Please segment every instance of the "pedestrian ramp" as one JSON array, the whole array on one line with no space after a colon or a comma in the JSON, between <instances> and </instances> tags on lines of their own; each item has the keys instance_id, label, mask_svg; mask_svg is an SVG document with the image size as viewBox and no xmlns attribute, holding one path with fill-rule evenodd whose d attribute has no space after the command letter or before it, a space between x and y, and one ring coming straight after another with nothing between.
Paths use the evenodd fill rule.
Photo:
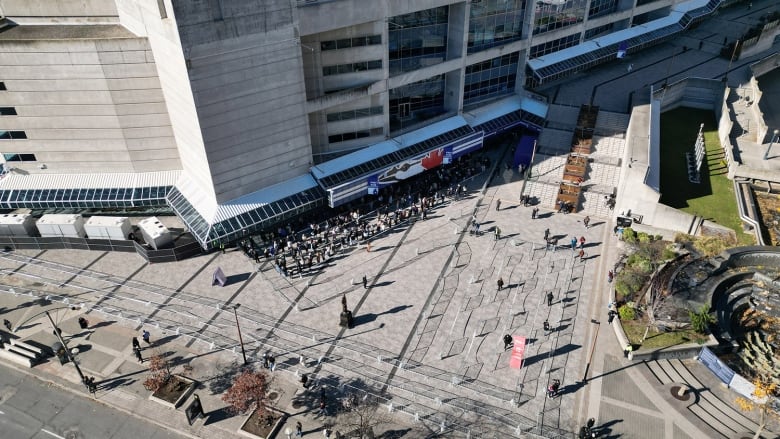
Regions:
<instances>
[{"instance_id":1,"label":"pedestrian ramp","mask_svg":"<svg viewBox=\"0 0 780 439\"><path fill-rule=\"evenodd\" d=\"M695 362L685 362L678 359L672 360L660 360L645 362L651 373L664 387L661 391L668 392L668 388L674 383L687 384L696 394L696 398L693 403L686 403L687 410L717 433L717 437L735 437L740 433L757 431L758 425L734 407L734 400L739 396L732 392L720 396L712 392L712 387L721 385L717 378L712 377L712 381L696 378L711 374L703 366ZM732 397L730 401L722 399Z\"/></svg>"}]
</instances>

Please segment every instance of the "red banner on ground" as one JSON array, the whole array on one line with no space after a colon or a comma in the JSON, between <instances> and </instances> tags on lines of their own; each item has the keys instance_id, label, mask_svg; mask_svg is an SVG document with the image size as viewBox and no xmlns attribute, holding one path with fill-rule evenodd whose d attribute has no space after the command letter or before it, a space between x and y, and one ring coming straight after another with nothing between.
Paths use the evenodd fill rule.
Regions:
<instances>
[{"instance_id":1,"label":"red banner on ground","mask_svg":"<svg viewBox=\"0 0 780 439\"><path fill-rule=\"evenodd\" d=\"M526 342L526 337L522 336L513 335L513 347L511 355L509 364L510 368L519 369L521 368L523 359Z\"/></svg>"}]
</instances>

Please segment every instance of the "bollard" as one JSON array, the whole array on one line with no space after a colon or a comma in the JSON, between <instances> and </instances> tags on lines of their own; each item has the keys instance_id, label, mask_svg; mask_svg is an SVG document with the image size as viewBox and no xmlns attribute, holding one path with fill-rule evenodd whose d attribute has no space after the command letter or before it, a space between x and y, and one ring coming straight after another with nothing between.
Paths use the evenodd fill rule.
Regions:
<instances>
[{"instance_id":1,"label":"bollard","mask_svg":"<svg viewBox=\"0 0 780 439\"><path fill-rule=\"evenodd\" d=\"M211 342L210 345L210 350L214 350L215 346L214 342Z\"/></svg>"},{"instance_id":2,"label":"bollard","mask_svg":"<svg viewBox=\"0 0 780 439\"><path fill-rule=\"evenodd\" d=\"M469 279L469 284L471 284L475 283L475 279L474 275L471 275Z\"/></svg>"},{"instance_id":3,"label":"bollard","mask_svg":"<svg viewBox=\"0 0 780 439\"><path fill-rule=\"evenodd\" d=\"M442 400L438 397L437 396L434 400L436 404L436 405L440 407L442 404Z\"/></svg>"},{"instance_id":4,"label":"bollard","mask_svg":"<svg viewBox=\"0 0 780 439\"><path fill-rule=\"evenodd\" d=\"M177 337L179 334L180 336L180 327L177 327L176 332Z\"/></svg>"},{"instance_id":5,"label":"bollard","mask_svg":"<svg viewBox=\"0 0 780 439\"><path fill-rule=\"evenodd\" d=\"M415 256L419 256L420 253L419 248L415 248Z\"/></svg>"},{"instance_id":6,"label":"bollard","mask_svg":"<svg viewBox=\"0 0 780 439\"><path fill-rule=\"evenodd\" d=\"M419 422L419 413L415 412L414 416L414 420L415 422Z\"/></svg>"},{"instance_id":7,"label":"bollard","mask_svg":"<svg viewBox=\"0 0 780 439\"><path fill-rule=\"evenodd\" d=\"M393 409L393 405L392 402L388 404L387 409L388 407L388 412L392 413L394 408Z\"/></svg>"},{"instance_id":8,"label":"bollard","mask_svg":"<svg viewBox=\"0 0 780 439\"><path fill-rule=\"evenodd\" d=\"M456 235L460 232L459 231L458 227L455 227L454 231L454 235L455 233Z\"/></svg>"},{"instance_id":9,"label":"bollard","mask_svg":"<svg viewBox=\"0 0 780 439\"><path fill-rule=\"evenodd\" d=\"M304 357L305 356L301 355L299 357L299 364L303 364L305 367L305 362Z\"/></svg>"},{"instance_id":10,"label":"bollard","mask_svg":"<svg viewBox=\"0 0 780 439\"><path fill-rule=\"evenodd\" d=\"M377 358L377 363L380 363L381 365L382 361L382 355L378 355Z\"/></svg>"},{"instance_id":11,"label":"bollard","mask_svg":"<svg viewBox=\"0 0 780 439\"><path fill-rule=\"evenodd\" d=\"M296 312L300 312L301 311L299 306L297 302L294 307L294 308Z\"/></svg>"},{"instance_id":12,"label":"bollard","mask_svg":"<svg viewBox=\"0 0 780 439\"><path fill-rule=\"evenodd\" d=\"M318 358L317 365L321 365L324 360L324 355L322 355Z\"/></svg>"},{"instance_id":13,"label":"bollard","mask_svg":"<svg viewBox=\"0 0 780 439\"><path fill-rule=\"evenodd\" d=\"M440 433L443 433L445 429L445 421L442 421L440 425Z\"/></svg>"},{"instance_id":14,"label":"bollard","mask_svg":"<svg viewBox=\"0 0 780 439\"><path fill-rule=\"evenodd\" d=\"M316 335L312 335L312 342L316 343L317 341Z\"/></svg>"}]
</instances>

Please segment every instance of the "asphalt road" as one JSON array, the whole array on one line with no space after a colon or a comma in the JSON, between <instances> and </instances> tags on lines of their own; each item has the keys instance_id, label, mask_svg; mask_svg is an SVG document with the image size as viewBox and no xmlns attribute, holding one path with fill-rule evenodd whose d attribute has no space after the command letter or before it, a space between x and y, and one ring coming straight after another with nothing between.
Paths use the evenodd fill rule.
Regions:
<instances>
[{"instance_id":1,"label":"asphalt road","mask_svg":"<svg viewBox=\"0 0 780 439\"><path fill-rule=\"evenodd\" d=\"M0 370L0 438L5 439L134 439L183 438L164 429L108 407L87 397L79 396L3 366Z\"/></svg>"}]
</instances>

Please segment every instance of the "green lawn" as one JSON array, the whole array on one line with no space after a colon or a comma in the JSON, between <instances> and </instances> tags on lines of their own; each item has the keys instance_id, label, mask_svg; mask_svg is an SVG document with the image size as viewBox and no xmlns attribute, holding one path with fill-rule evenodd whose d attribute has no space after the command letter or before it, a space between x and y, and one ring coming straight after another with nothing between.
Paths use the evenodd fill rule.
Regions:
<instances>
[{"instance_id":1,"label":"green lawn","mask_svg":"<svg viewBox=\"0 0 780 439\"><path fill-rule=\"evenodd\" d=\"M743 233L738 211L732 181L728 179L724 153L718 138L716 122L712 111L687 108L680 108L663 113L661 117L661 199L661 203L704 218L734 230L740 245L755 244L754 236ZM693 150L700 124L704 123L704 133L706 149L706 156L701 169L702 182L698 184L688 182L685 153Z\"/></svg>"},{"instance_id":2,"label":"green lawn","mask_svg":"<svg viewBox=\"0 0 780 439\"><path fill-rule=\"evenodd\" d=\"M656 349L678 345L692 342L701 344L707 341L709 337L697 333L692 330L685 330L665 332L657 332L652 328L648 333L647 337L640 346L645 349ZM631 343L635 346L639 346L646 329L646 322L642 320L634 320L636 321L621 322L625 333Z\"/></svg>"}]
</instances>

